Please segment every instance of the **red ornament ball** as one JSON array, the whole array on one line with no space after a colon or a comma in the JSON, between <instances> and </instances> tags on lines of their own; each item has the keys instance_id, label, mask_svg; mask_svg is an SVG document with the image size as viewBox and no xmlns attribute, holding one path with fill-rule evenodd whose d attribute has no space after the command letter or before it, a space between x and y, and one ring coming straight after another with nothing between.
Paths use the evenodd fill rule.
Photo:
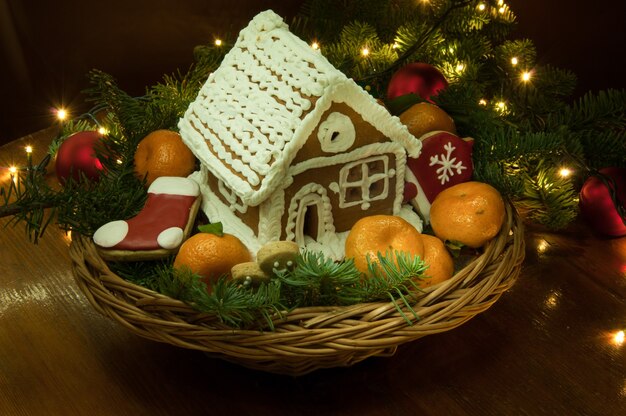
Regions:
<instances>
[{"instance_id":1,"label":"red ornament ball","mask_svg":"<svg viewBox=\"0 0 626 416\"><path fill-rule=\"evenodd\" d=\"M102 135L95 131L81 131L73 134L63 141L58 150L56 158L55 169L58 180L63 184L71 177L78 182L81 172L91 180L98 180L103 167L101 162L96 156L95 147L102 139Z\"/></svg>"},{"instance_id":2,"label":"red ornament ball","mask_svg":"<svg viewBox=\"0 0 626 416\"><path fill-rule=\"evenodd\" d=\"M579 204L582 216L594 231L602 235L610 237L626 236L626 225L618 211L609 191L609 185L598 176L592 176L586 180L581 189ZM612 179L614 186L614 190L618 200L620 201L622 210L626 209L626 168L604 168L599 171L600 174Z\"/></svg>"},{"instance_id":3,"label":"red ornament ball","mask_svg":"<svg viewBox=\"0 0 626 416\"><path fill-rule=\"evenodd\" d=\"M440 71L433 66L425 63L412 63L403 67L394 73L388 85L387 92L387 99L393 99L408 94L413 93L430 102L432 102L430 98L437 95L448 86L448 82Z\"/></svg>"}]
</instances>

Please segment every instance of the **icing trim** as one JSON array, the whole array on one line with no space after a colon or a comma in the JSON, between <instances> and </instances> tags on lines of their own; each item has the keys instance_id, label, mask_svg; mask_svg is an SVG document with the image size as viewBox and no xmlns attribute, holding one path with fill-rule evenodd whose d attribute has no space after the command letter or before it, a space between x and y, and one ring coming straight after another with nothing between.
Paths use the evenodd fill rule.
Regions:
<instances>
[{"instance_id":1,"label":"icing trim","mask_svg":"<svg viewBox=\"0 0 626 416\"><path fill-rule=\"evenodd\" d=\"M319 53L311 49L309 45L290 32L285 24L276 24L283 19L268 10L259 15L241 32L236 44L226 56L220 66L209 78L178 124L184 141L201 162L239 196L244 205L257 206L275 190L281 187L285 174L295 156L320 121L321 117L333 102L345 102L392 141L402 144L411 157L418 157L422 143L412 136L398 118L393 116L362 88L335 68ZM316 101L313 109L306 113L312 101Z\"/></svg>"},{"instance_id":2,"label":"icing trim","mask_svg":"<svg viewBox=\"0 0 626 416\"><path fill-rule=\"evenodd\" d=\"M318 231L317 239L323 241L325 234L335 234L334 220L332 214L332 206L326 190L322 185L315 183L309 183L301 188L294 196L289 204L287 224L285 229L287 241L296 241L299 245L303 246L305 242L303 231L306 209L311 206L316 205L318 216Z\"/></svg>"},{"instance_id":3,"label":"icing trim","mask_svg":"<svg viewBox=\"0 0 626 416\"><path fill-rule=\"evenodd\" d=\"M148 189L148 193L177 195L188 196L197 196L201 193L199 187L196 182L185 177L178 177L162 176L155 179Z\"/></svg>"}]
</instances>

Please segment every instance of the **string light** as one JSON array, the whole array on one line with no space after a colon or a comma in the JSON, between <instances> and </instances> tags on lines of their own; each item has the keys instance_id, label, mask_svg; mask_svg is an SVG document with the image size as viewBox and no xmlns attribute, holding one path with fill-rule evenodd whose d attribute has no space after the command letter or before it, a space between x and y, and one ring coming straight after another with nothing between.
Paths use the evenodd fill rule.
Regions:
<instances>
[{"instance_id":1,"label":"string light","mask_svg":"<svg viewBox=\"0 0 626 416\"><path fill-rule=\"evenodd\" d=\"M559 170L559 174L560 176L565 178L570 176L572 174L572 170L571 170L568 168L562 168Z\"/></svg>"},{"instance_id":2,"label":"string light","mask_svg":"<svg viewBox=\"0 0 626 416\"><path fill-rule=\"evenodd\" d=\"M506 10L507 9L503 6L504 7L500 7L498 11L499 11L499 13L503 14Z\"/></svg>"},{"instance_id":3,"label":"string light","mask_svg":"<svg viewBox=\"0 0 626 416\"><path fill-rule=\"evenodd\" d=\"M396 42L394 42L392 46L393 49L397 49L399 46L400 45Z\"/></svg>"},{"instance_id":4,"label":"string light","mask_svg":"<svg viewBox=\"0 0 626 416\"><path fill-rule=\"evenodd\" d=\"M216 39L215 41L215 45L217 46L221 46L222 44L222 40L220 39Z\"/></svg>"},{"instance_id":5,"label":"string light","mask_svg":"<svg viewBox=\"0 0 626 416\"><path fill-rule=\"evenodd\" d=\"M531 77L531 73L528 71L526 71L522 73L521 77L522 81L526 82L530 81Z\"/></svg>"},{"instance_id":6,"label":"string light","mask_svg":"<svg viewBox=\"0 0 626 416\"><path fill-rule=\"evenodd\" d=\"M58 120L62 121L66 120L68 116L68 112L64 109L62 108L60 108L56 110L56 116Z\"/></svg>"},{"instance_id":7,"label":"string light","mask_svg":"<svg viewBox=\"0 0 626 416\"><path fill-rule=\"evenodd\" d=\"M457 63L456 70L457 72L461 72L465 69L465 65L461 63L459 63L458 65Z\"/></svg>"},{"instance_id":8,"label":"string light","mask_svg":"<svg viewBox=\"0 0 626 416\"><path fill-rule=\"evenodd\" d=\"M16 183L16 179L17 168L14 166L10 166L8 170L9 170L10 178L12 181Z\"/></svg>"},{"instance_id":9,"label":"string light","mask_svg":"<svg viewBox=\"0 0 626 416\"><path fill-rule=\"evenodd\" d=\"M319 43L314 41L313 43L312 41L311 48L315 50L319 50L320 48L320 47Z\"/></svg>"},{"instance_id":10,"label":"string light","mask_svg":"<svg viewBox=\"0 0 626 416\"><path fill-rule=\"evenodd\" d=\"M478 9L481 11L484 11L486 7L485 4L481 3L478 5Z\"/></svg>"},{"instance_id":11,"label":"string light","mask_svg":"<svg viewBox=\"0 0 626 416\"><path fill-rule=\"evenodd\" d=\"M27 156L27 164L29 169L33 168L32 167L32 150L33 152L32 146L29 145L25 147L25 149Z\"/></svg>"},{"instance_id":12,"label":"string light","mask_svg":"<svg viewBox=\"0 0 626 416\"><path fill-rule=\"evenodd\" d=\"M499 6L503 6L504 4L504 0L499 0L498 3Z\"/></svg>"},{"instance_id":13,"label":"string light","mask_svg":"<svg viewBox=\"0 0 626 416\"><path fill-rule=\"evenodd\" d=\"M102 135L106 135L108 134L108 130L106 128L102 127L101 126L98 130L98 133Z\"/></svg>"},{"instance_id":14,"label":"string light","mask_svg":"<svg viewBox=\"0 0 626 416\"><path fill-rule=\"evenodd\" d=\"M519 62L517 57L512 57L511 60L511 64L514 66L516 66Z\"/></svg>"},{"instance_id":15,"label":"string light","mask_svg":"<svg viewBox=\"0 0 626 416\"><path fill-rule=\"evenodd\" d=\"M486 106L487 104L487 100L485 99L480 99L479 102L480 105L482 105Z\"/></svg>"},{"instance_id":16,"label":"string light","mask_svg":"<svg viewBox=\"0 0 626 416\"><path fill-rule=\"evenodd\" d=\"M613 343L616 345L620 346L624 343L625 339L625 332L622 330L620 330L615 333L613 337Z\"/></svg>"},{"instance_id":17,"label":"string light","mask_svg":"<svg viewBox=\"0 0 626 416\"><path fill-rule=\"evenodd\" d=\"M504 101L500 101L496 103L496 107L501 111L505 111L506 109L506 103Z\"/></svg>"},{"instance_id":18,"label":"string light","mask_svg":"<svg viewBox=\"0 0 626 416\"><path fill-rule=\"evenodd\" d=\"M363 57L367 57L369 55L370 51L367 47L365 47L361 49L361 54Z\"/></svg>"}]
</instances>

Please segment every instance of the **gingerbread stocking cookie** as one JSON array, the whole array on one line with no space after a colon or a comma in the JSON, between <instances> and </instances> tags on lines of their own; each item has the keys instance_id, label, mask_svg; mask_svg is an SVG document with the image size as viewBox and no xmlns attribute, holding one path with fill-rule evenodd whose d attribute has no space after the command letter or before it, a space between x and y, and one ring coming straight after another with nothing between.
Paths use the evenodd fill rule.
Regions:
<instances>
[{"instance_id":1,"label":"gingerbread stocking cookie","mask_svg":"<svg viewBox=\"0 0 626 416\"><path fill-rule=\"evenodd\" d=\"M132 219L112 221L103 225L93 234L93 240L99 252L104 259L122 261L133 261L157 259L167 256L176 252L182 243L190 234L200 203L200 193L198 184L193 180L182 177L159 177L149 186L147 201L142 210Z\"/></svg>"},{"instance_id":2,"label":"gingerbread stocking cookie","mask_svg":"<svg viewBox=\"0 0 626 416\"><path fill-rule=\"evenodd\" d=\"M473 138L461 138L451 133L442 131L435 131L421 137L422 145L422 151L419 157L414 159L410 158L407 161L406 179L409 184L413 184L416 189L416 194L411 196L411 203L422 217L427 224L431 221L429 215L431 203L440 192L447 188L457 184L471 180L473 172L472 152Z\"/></svg>"}]
</instances>

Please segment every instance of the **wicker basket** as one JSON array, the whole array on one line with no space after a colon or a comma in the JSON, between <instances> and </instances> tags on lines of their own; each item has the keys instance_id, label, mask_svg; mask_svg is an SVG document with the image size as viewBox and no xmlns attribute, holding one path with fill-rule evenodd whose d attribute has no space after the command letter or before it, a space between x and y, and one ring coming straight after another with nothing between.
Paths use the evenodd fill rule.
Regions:
<instances>
[{"instance_id":1,"label":"wicker basket","mask_svg":"<svg viewBox=\"0 0 626 416\"><path fill-rule=\"evenodd\" d=\"M118 322L131 331L141 336L181 347L204 351L214 356L252 368L274 373L302 375L317 369L352 365L371 356L392 356L399 345L429 335L453 329L487 309L498 300L501 294L511 287L519 273L524 256L523 222L508 204L505 223L499 235L486 246L481 254L455 274L452 279L428 288L412 307L421 318L409 325L391 302L367 303L344 307L314 307L300 308L276 318L274 331L236 330L224 326L213 316L201 313L182 302L128 282L111 272L104 260L100 257L90 239L78 236L73 240L70 250L74 275L79 287L96 310Z\"/></svg>"}]
</instances>

